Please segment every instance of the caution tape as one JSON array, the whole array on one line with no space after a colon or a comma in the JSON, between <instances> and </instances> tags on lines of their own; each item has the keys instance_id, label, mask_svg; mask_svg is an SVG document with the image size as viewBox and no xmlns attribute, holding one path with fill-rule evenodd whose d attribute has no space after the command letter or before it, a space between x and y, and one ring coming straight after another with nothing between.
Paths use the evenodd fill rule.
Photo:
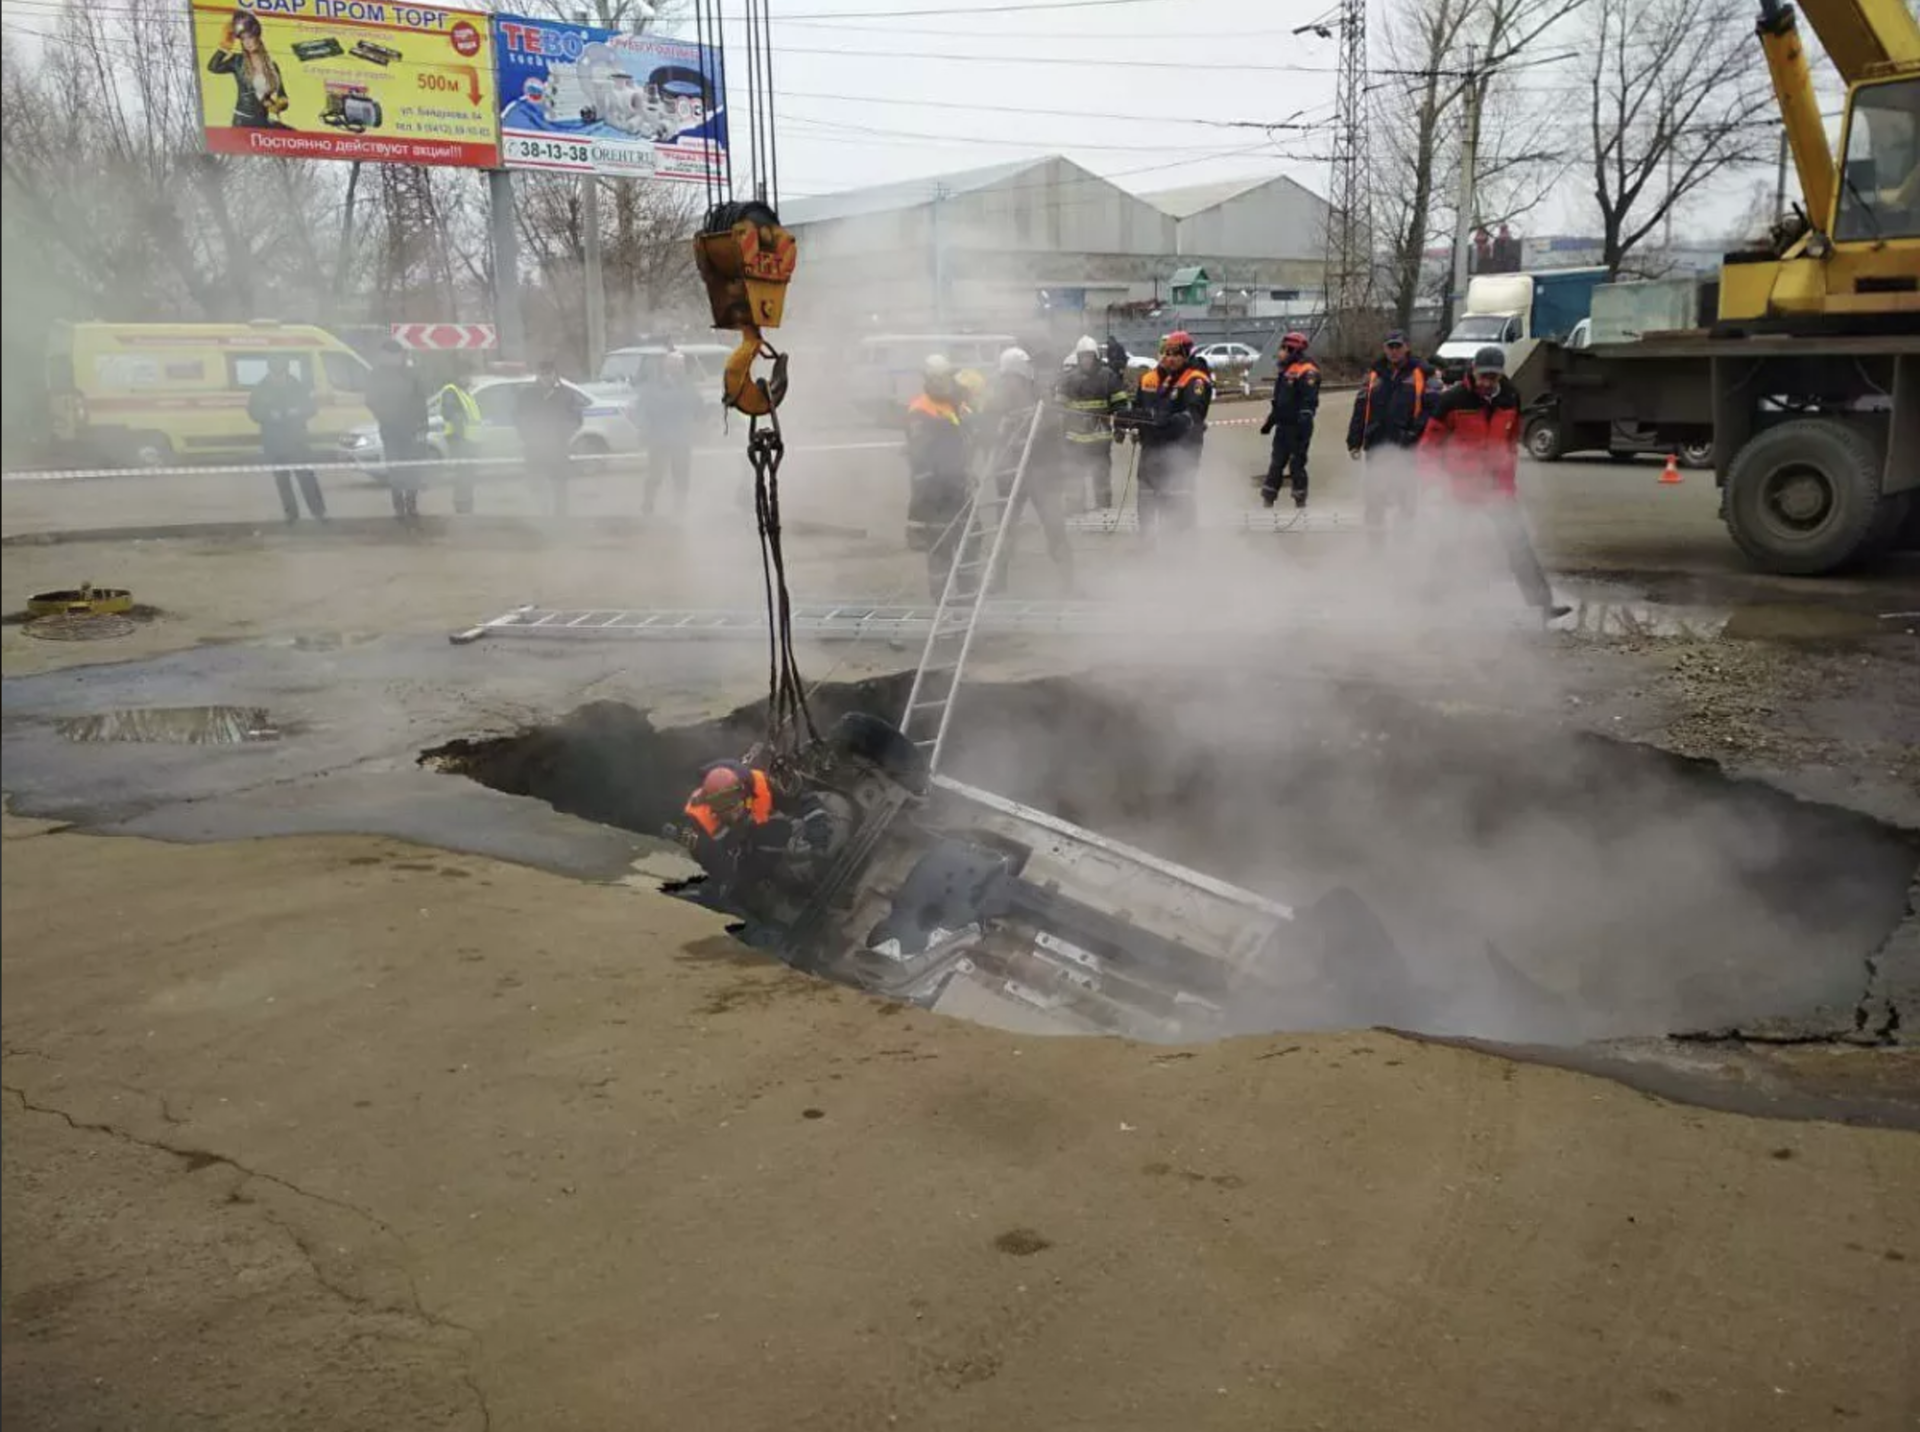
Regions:
<instances>
[{"instance_id":1,"label":"caution tape","mask_svg":"<svg viewBox=\"0 0 1920 1432\"><path fill-rule=\"evenodd\" d=\"M29 470L0 472L0 482L49 482L99 479L260 474L285 471L342 472L374 476L397 470L427 469L437 471L458 468L528 469L530 460L517 456L439 457L386 461L353 460L257 462L248 463ZM569 465L592 465L612 463L645 464L645 454L638 452L568 454ZM821 453L868 450L900 450L905 444L899 441L877 441L795 448L796 453ZM735 449L696 448L695 457L738 457Z\"/></svg>"}]
</instances>

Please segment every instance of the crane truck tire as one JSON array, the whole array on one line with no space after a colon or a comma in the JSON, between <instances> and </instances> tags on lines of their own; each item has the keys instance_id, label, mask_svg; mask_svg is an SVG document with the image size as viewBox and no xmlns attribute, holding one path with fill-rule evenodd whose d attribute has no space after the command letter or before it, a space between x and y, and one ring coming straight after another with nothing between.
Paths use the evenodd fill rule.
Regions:
<instances>
[{"instance_id":1,"label":"crane truck tire","mask_svg":"<svg viewBox=\"0 0 1920 1432\"><path fill-rule=\"evenodd\" d=\"M1529 455L1536 461L1547 462L1560 460L1566 451L1564 433L1558 420L1551 416L1541 416L1532 420L1525 429L1524 444Z\"/></svg>"},{"instance_id":2,"label":"crane truck tire","mask_svg":"<svg viewBox=\"0 0 1920 1432\"><path fill-rule=\"evenodd\" d=\"M1760 432L1740 449L1730 467L1724 503L1725 520L1735 544L1763 570L1784 575L1820 575L1866 558L1898 529L1903 505L1897 497L1883 498L1880 489L1881 457L1872 438L1854 426L1831 418L1795 419Z\"/></svg>"}]
</instances>

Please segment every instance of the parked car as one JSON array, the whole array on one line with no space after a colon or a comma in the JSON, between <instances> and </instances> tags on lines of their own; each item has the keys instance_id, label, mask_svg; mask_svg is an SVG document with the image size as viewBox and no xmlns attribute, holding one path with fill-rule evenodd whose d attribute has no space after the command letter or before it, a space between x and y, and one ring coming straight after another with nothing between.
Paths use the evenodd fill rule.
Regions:
<instances>
[{"instance_id":1,"label":"parked car","mask_svg":"<svg viewBox=\"0 0 1920 1432\"><path fill-rule=\"evenodd\" d=\"M1196 356L1207 363L1213 374L1216 391L1237 391L1244 397L1252 397L1255 389L1254 372L1263 357L1258 349L1243 342L1225 341L1204 345L1196 350Z\"/></svg>"},{"instance_id":2,"label":"parked car","mask_svg":"<svg viewBox=\"0 0 1920 1432\"><path fill-rule=\"evenodd\" d=\"M572 451L579 456L638 453L642 446L641 436L628 415L633 393L622 384L564 384L588 399L581 428L573 440ZM478 377L467 386L481 414L481 427L471 436L479 457L519 458L522 451L514 421L518 389L535 381L531 375ZM386 481L385 458L377 425L370 421L349 430L340 440L340 460L354 463L375 481ZM445 457L444 424L437 409L429 414L427 446L430 456Z\"/></svg>"}]
</instances>

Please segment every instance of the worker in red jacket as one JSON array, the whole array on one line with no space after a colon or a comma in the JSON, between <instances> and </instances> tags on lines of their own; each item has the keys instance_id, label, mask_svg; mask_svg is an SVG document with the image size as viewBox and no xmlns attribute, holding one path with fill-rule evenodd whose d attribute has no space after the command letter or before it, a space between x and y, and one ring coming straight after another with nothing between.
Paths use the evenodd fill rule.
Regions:
<instances>
[{"instance_id":1,"label":"worker in red jacket","mask_svg":"<svg viewBox=\"0 0 1920 1432\"><path fill-rule=\"evenodd\" d=\"M1518 502L1516 479L1521 420L1518 393L1505 375L1505 356L1502 348L1490 345L1477 351L1465 380L1451 388L1432 404L1418 450L1423 477L1458 504L1487 514L1500 538L1511 570L1526 600L1548 621L1566 614L1571 608L1554 602L1548 581L1535 555Z\"/></svg>"}]
</instances>

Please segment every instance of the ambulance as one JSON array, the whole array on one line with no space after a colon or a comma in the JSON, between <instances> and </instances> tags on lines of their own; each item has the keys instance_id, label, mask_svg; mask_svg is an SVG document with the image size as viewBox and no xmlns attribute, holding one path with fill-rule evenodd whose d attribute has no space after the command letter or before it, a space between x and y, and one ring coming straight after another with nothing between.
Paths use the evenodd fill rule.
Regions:
<instances>
[{"instance_id":1,"label":"ambulance","mask_svg":"<svg viewBox=\"0 0 1920 1432\"><path fill-rule=\"evenodd\" d=\"M308 428L315 452L324 452L369 417L364 399L371 367L340 339L320 327L259 321L248 323L61 323L48 340L47 374L54 440L71 460L117 466L153 467L227 461L260 456L259 430L246 413L251 387L265 376L271 356L285 356L293 373L313 389L318 412Z\"/></svg>"}]
</instances>

